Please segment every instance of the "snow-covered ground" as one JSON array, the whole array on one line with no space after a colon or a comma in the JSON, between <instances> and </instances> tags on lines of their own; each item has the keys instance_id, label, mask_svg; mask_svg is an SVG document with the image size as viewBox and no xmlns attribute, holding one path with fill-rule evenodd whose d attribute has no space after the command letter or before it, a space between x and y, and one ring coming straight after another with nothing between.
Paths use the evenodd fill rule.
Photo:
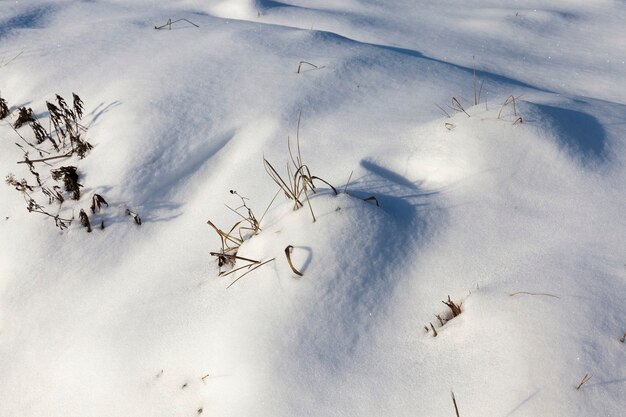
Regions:
<instances>
[{"instance_id":1,"label":"snow-covered ground","mask_svg":"<svg viewBox=\"0 0 626 417\"><path fill-rule=\"evenodd\" d=\"M73 91L84 100L83 135L94 147L83 160L75 156L32 163L45 186L64 185L50 177L51 168L77 166L82 197L74 202L67 193L59 214L74 221L62 231L49 216L27 212L22 193L7 185L0 187L0 417L165 416L455 416L452 390L461 416L625 416L626 401L626 283L626 3L622 0L487 1L329 0L184 0L165 2L146 0L0 0L0 94L12 112L0 122L0 174L26 179L42 208L55 215L59 207L39 191L18 143L32 160L56 155L47 142L37 145L28 124L14 131L19 107L30 108L44 129L53 130L46 105L61 94L71 107ZM240 207L241 201L234 189L261 220L258 234L246 233L236 256L267 263L246 274L248 268L218 277L219 236L207 221L226 231L242 218L225 206ZM302 161L314 175L337 187L338 196L321 180L296 211L267 174L264 158L286 179L290 143L295 160L298 136ZM98 214L88 210L95 193L109 202ZM90 215L93 231L89 234L78 219L81 208ZM456 318L442 301L449 298L462 309ZM125 211L137 213L143 221L139 227ZM26 141L52 153L39 155ZM169 20L185 19L159 30Z\"/></svg>"}]
</instances>

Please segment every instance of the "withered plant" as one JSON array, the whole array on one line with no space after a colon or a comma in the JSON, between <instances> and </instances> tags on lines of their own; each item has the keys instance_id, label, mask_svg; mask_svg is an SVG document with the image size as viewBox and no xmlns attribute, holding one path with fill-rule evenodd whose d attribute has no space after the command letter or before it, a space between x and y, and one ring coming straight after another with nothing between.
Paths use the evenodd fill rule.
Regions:
<instances>
[{"instance_id":1,"label":"withered plant","mask_svg":"<svg viewBox=\"0 0 626 417\"><path fill-rule=\"evenodd\" d=\"M235 195L241 199L241 205L234 209L227 205L225 206L237 215L240 219L233 224L227 232L218 227L210 220L206 223L216 232L220 239L221 247L218 252L210 252L211 255L216 257L218 261L219 275L225 275L226 271L221 268L233 268L237 260L253 263L259 262L257 261L236 256L239 248L246 238L258 233L260 230L260 220L257 219L253 211L246 203L247 198L242 196L234 190L229 190L230 194ZM242 215L241 211L245 212Z\"/></svg>"},{"instance_id":2,"label":"withered plant","mask_svg":"<svg viewBox=\"0 0 626 417\"><path fill-rule=\"evenodd\" d=\"M304 206L304 200L308 204L314 223L316 220L309 198L308 192L316 193L317 191L314 180L321 181L330 187L336 196L338 193L336 188L326 181L319 177L312 175L308 166L304 163L301 155L299 130L300 128L300 115L298 119L296 138L296 154L295 159L290 140L288 137L288 150L292 166L287 162L287 167L286 182L283 178L269 161L265 158L263 158L265 170L273 181L276 183L283 192L286 198L294 202L294 211Z\"/></svg>"},{"instance_id":3,"label":"withered plant","mask_svg":"<svg viewBox=\"0 0 626 417\"><path fill-rule=\"evenodd\" d=\"M6 100L1 97L0 98L0 120L4 119L10 115L10 110L6 101Z\"/></svg>"},{"instance_id":4,"label":"withered plant","mask_svg":"<svg viewBox=\"0 0 626 417\"><path fill-rule=\"evenodd\" d=\"M102 204L106 205L108 208L108 204L106 201L102 196L98 194L94 194L92 198L92 203L90 207L92 213L97 213L101 211L101 208Z\"/></svg>"},{"instance_id":5,"label":"withered plant","mask_svg":"<svg viewBox=\"0 0 626 417\"><path fill-rule=\"evenodd\" d=\"M154 29L156 30L160 30L166 28L168 28L168 30L171 30L172 26L173 25L179 22L186 22L198 28L199 26L196 24L187 19L183 18L172 21L170 17L167 22L164 24L160 26L155 26Z\"/></svg>"},{"instance_id":6,"label":"withered plant","mask_svg":"<svg viewBox=\"0 0 626 417\"><path fill-rule=\"evenodd\" d=\"M140 217L137 213L130 210L131 209L126 209L126 214L132 218L136 225L140 226L142 223L142 221Z\"/></svg>"},{"instance_id":7,"label":"withered plant","mask_svg":"<svg viewBox=\"0 0 626 417\"><path fill-rule=\"evenodd\" d=\"M51 170L52 178L56 181L63 181L66 192L71 193L73 200L80 200L80 188L83 185L78 183L79 176L77 172L77 167L73 166L63 166L59 168Z\"/></svg>"},{"instance_id":8,"label":"withered plant","mask_svg":"<svg viewBox=\"0 0 626 417\"><path fill-rule=\"evenodd\" d=\"M25 179L17 180L13 174L9 174L5 179L6 184L14 188L21 193L26 203L26 207L29 212L41 214L50 217L55 221L55 225L62 230L68 228L74 218L63 218L60 214L61 205L63 201L63 197L53 189L45 188L38 186L31 186ZM56 214L51 213L33 198L32 193L38 188L42 188L44 195L48 195L49 203L50 204L55 200L59 201L58 209Z\"/></svg>"},{"instance_id":9,"label":"withered plant","mask_svg":"<svg viewBox=\"0 0 626 417\"><path fill-rule=\"evenodd\" d=\"M449 308L449 311L444 313L439 314L435 314L435 317L439 323L440 327L442 327L449 321L456 317L462 313L461 307L463 302L458 303L458 304L451 300L449 295L447 299L441 302ZM432 330L433 337L437 337L438 333L431 321L430 326L423 326L428 334Z\"/></svg>"},{"instance_id":10,"label":"withered plant","mask_svg":"<svg viewBox=\"0 0 626 417\"><path fill-rule=\"evenodd\" d=\"M12 173L8 175L5 182L21 193L26 202L26 207L29 212L39 213L53 218L57 227L64 229L70 225L75 215L70 218L59 215L66 200L64 193L68 193L71 200L80 201L82 184L80 184L78 168L74 165L54 166L54 161L73 157L84 158L92 146L84 137L87 128L80 123L84 110L84 104L78 95L73 92L71 107L62 96L56 95L56 104L45 102L49 115L49 129L35 117L32 109L24 107L18 108L16 120L9 125L22 142L16 144L22 152L24 158L17 164L25 164L36 183L29 184L25 179L18 180ZM102 204L108 205L104 199L96 194L92 202L92 212L99 211ZM0 118L10 117L10 113L6 100L0 98ZM79 217L81 224L91 231L88 214L81 210ZM37 194L47 200L47 206L57 205L56 209L45 208L46 204L37 200ZM55 181L62 182L63 186L45 184L49 178ZM26 125L30 126L31 133L26 132L21 128ZM34 151L40 158L31 158L30 153ZM45 167L45 171L40 173L37 168Z\"/></svg>"},{"instance_id":11,"label":"withered plant","mask_svg":"<svg viewBox=\"0 0 626 417\"><path fill-rule=\"evenodd\" d=\"M92 232L92 230L90 222L89 217L83 209L81 209L79 214L79 218L80 222L83 227L87 228L87 232Z\"/></svg>"},{"instance_id":12,"label":"withered plant","mask_svg":"<svg viewBox=\"0 0 626 417\"><path fill-rule=\"evenodd\" d=\"M292 245L288 245L285 249L284 251L287 259L287 261L291 269L295 274L299 276L303 276L303 273L296 269L293 263L291 258L291 254L294 248L294 246Z\"/></svg>"},{"instance_id":13,"label":"withered plant","mask_svg":"<svg viewBox=\"0 0 626 417\"><path fill-rule=\"evenodd\" d=\"M451 299L449 295L447 301L442 301L442 303L449 307L450 310L452 314L452 317L456 317L461 314L461 305L462 303L457 304L453 301Z\"/></svg>"},{"instance_id":14,"label":"withered plant","mask_svg":"<svg viewBox=\"0 0 626 417\"><path fill-rule=\"evenodd\" d=\"M16 130L20 128L27 123L31 122L35 120L33 114L33 112L31 108L26 109L25 107L21 107L18 111L18 117L16 121L14 122L13 126Z\"/></svg>"},{"instance_id":15,"label":"withered plant","mask_svg":"<svg viewBox=\"0 0 626 417\"><path fill-rule=\"evenodd\" d=\"M229 284L227 288L231 286L245 275L274 260L274 258L264 261L242 257L238 255L239 249L243 242L256 234L261 230L260 225L263 218L272 204L276 196L271 200L262 217L258 219L251 208L248 205L247 198L241 195L236 190L230 190L230 194L237 196L241 201L241 205L235 208L226 205L226 207L237 215L240 219L233 224L227 231L222 230L211 221L206 222L216 233L220 239L220 247L219 251L210 252L210 255L218 259L218 276L226 276L245 269L247 271ZM235 268L235 264L239 261L241 265Z\"/></svg>"}]
</instances>

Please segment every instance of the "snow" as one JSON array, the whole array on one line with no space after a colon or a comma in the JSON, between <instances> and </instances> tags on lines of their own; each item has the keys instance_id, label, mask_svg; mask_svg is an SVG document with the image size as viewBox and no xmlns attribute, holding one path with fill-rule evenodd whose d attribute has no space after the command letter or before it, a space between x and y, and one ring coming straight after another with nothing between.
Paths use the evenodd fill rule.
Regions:
<instances>
[{"instance_id":1,"label":"snow","mask_svg":"<svg viewBox=\"0 0 626 417\"><path fill-rule=\"evenodd\" d=\"M7 100L13 114L0 122L0 169L34 184L12 128L19 106L31 107L43 126L48 127L46 102L78 93L85 103L86 138L95 146L86 157L49 161L55 167L74 165L79 169L83 198L63 203L63 213L77 218L62 232L49 217L28 212L18 190L0 186L0 416L169 416L173 415L276 416L453 416L452 390L462 416L623 416L626 403L626 346L619 340L626 330L626 145L626 33L623 1L421 1L239 0L158 2L145 0L0 2L0 97ZM237 190L261 221L259 234L247 235L237 255L268 263L244 275L246 268L223 277L211 252L220 250L220 241L207 219L226 231L241 218L230 210L242 202L228 190ZM323 182L299 211L279 191L264 169L264 157L284 176L298 137L303 162L318 176L337 187L338 196ZM110 204L91 216L94 231L88 234L77 219L80 209L87 211L95 192ZM455 318L441 301L449 297L463 309ZM284 254L289 245L294 266L303 276L293 273ZM128 208L142 217L140 227L125 213ZM474 93L484 81L479 104L474 104ZM449 108L454 97L465 112ZM158 31L169 20L186 19ZM35 164L41 174L50 172L44 164ZM435 315L450 319L442 327ZM576 390L586 373L592 378Z\"/></svg>"}]
</instances>

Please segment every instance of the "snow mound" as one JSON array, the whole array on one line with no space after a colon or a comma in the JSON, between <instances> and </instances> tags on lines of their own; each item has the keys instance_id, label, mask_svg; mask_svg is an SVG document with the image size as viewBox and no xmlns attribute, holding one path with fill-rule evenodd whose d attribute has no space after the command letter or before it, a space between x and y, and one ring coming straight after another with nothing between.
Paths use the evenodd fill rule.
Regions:
<instances>
[{"instance_id":1,"label":"snow mound","mask_svg":"<svg viewBox=\"0 0 626 417\"><path fill-rule=\"evenodd\" d=\"M223 18L247 20L259 16L265 8L263 1L255 0L224 0L215 2L207 7L208 12L217 17Z\"/></svg>"}]
</instances>

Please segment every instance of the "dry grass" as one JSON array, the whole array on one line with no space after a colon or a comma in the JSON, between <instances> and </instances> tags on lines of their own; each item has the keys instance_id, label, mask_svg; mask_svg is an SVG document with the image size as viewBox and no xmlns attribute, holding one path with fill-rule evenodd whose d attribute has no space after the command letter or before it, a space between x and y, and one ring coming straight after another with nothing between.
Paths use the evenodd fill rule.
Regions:
<instances>
[{"instance_id":1,"label":"dry grass","mask_svg":"<svg viewBox=\"0 0 626 417\"><path fill-rule=\"evenodd\" d=\"M497 118L501 120L503 110L507 107L511 105L513 109L513 114L515 118L513 122L514 125L523 123L523 119L522 116L518 115L517 108L517 102L521 96L516 97L510 94L504 101L501 105Z\"/></svg>"},{"instance_id":2,"label":"dry grass","mask_svg":"<svg viewBox=\"0 0 626 417\"><path fill-rule=\"evenodd\" d=\"M70 158L75 155L82 159L93 146L83 137L87 129L80 122L84 112L84 104L79 96L73 92L71 107L61 95L56 95L56 104L45 102L49 113L48 128L36 118L32 109L24 107L19 108L14 121L8 124L23 143L15 143L23 153L23 158L17 163L27 165L35 183L29 184L26 179L17 180L11 173L6 178L6 183L21 192L27 204L27 211L46 215L54 219L57 227L65 230L75 217L65 218L59 214L65 200L64 193L68 193L71 199L78 201L81 197L81 186L77 166L70 165L54 168L53 161ZM10 118L11 116L6 100L0 98L0 118ZM49 205L58 204L56 211L45 208L45 204L37 201L39 195L46 199ZM63 189L57 185L50 186L45 183L49 179L63 182ZM82 225L86 225L85 214L78 215ZM23 131L24 125L30 127L31 133ZM40 158L31 158L31 152L36 152ZM39 167L45 167L45 171L40 173Z\"/></svg>"},{"instance_id":3,"label":"dry grass","mask_svg":"<svg viewBox=\"0 0 626 417\"><path fill-rule=\"evenodd\" d=\"M291 252L293 251L294 247L290 245L286 247L284 251L289 265L291 269L295 274L299 276L304 276L301 272L297 270L293 264L291 257Z\"/></svg>"},{"instance_id":4,"label":"dry grass","mask_svg":"<svg viewBox=\"0 0 626 417\"><path fill-rule=\"evenodd\" d=\"M270 202L261 219L258 219L251 208L246 204L248 199L242 196L234 190L230 190L230 194L237 196L241 201L241 205L235 208L225 206L241 219L237 221L226 231L222 230L211 221L206 222L216 233L220 239L220 250L211 252L210 255L216 257L218 262L218 276L227 276L239 271L246 269L247 271L232 282L227 288L231 286L245 275L274 260L274 258L266 261L262 261L238 256L238 251L243 242L261 231L260 225L264 215L272 204L276 196ZM244 265L235 268L235 265L238 261Z\"/></svg>"},{"instance_id":5,"label":"dry grass","mask_svg":"<svg viewBox=\"0 0 626 417\"><path fill-rule=\"evenodd\" d=\"M287 172L284 180L277 170L265 157L263 158L265 170L273 181L278 185L280 190L282 190L287 199L291 200L295 203L293 209L296 210L304 206L305 201L310 210L314 223L316 220L309 198L309 192L316 193L317 191L314 181L319 181L324 183L332 189L335 195L338 195L337 189L328 182L317 176L312 175L308 166L304 163L301 155L299 130L300 126L300 117L299 115L297 127L295 157L288 137L288 148L291 164L287 163Z\"/></svg>"},{"instance_id":6,"label":"dry grass","mask_svg":"<svg viewBox=\"0 0 626 417\"><path fill-rule=\"evenodd\" d=\"M3 99L0 95L0 120L4 119L9 116L11 112L5 99Z\"/></svg>"},{"instance_id":7,"label":"dry grass","mask_svg":"<svg viewBox=\"0 0 626 417\"><path fill-rule=\"evenodd\" d=\"M448 307L449 311L439 314L433 314L439 323L440 327L443 327L447 322L460 315L462 312L461 305L462 307L462 302L456 303L448 296L447 300L441 302ZM438 333L434 325L430 321L429 326L424 326L426 333L432 332L433 337L437 337Z\"/></svg>"},{"instance_id":8,"label":"dry grass","mask_svg":"<svg viewBox=\"0 0 626 417\"><path fill-rule=\"evenodd\" d=\"M443 301L441 302L450 308L453 317L456 317L461 314L461 303L457 304L452 301L449 295L447 301Z\"/></svg>"}]
</instances>

